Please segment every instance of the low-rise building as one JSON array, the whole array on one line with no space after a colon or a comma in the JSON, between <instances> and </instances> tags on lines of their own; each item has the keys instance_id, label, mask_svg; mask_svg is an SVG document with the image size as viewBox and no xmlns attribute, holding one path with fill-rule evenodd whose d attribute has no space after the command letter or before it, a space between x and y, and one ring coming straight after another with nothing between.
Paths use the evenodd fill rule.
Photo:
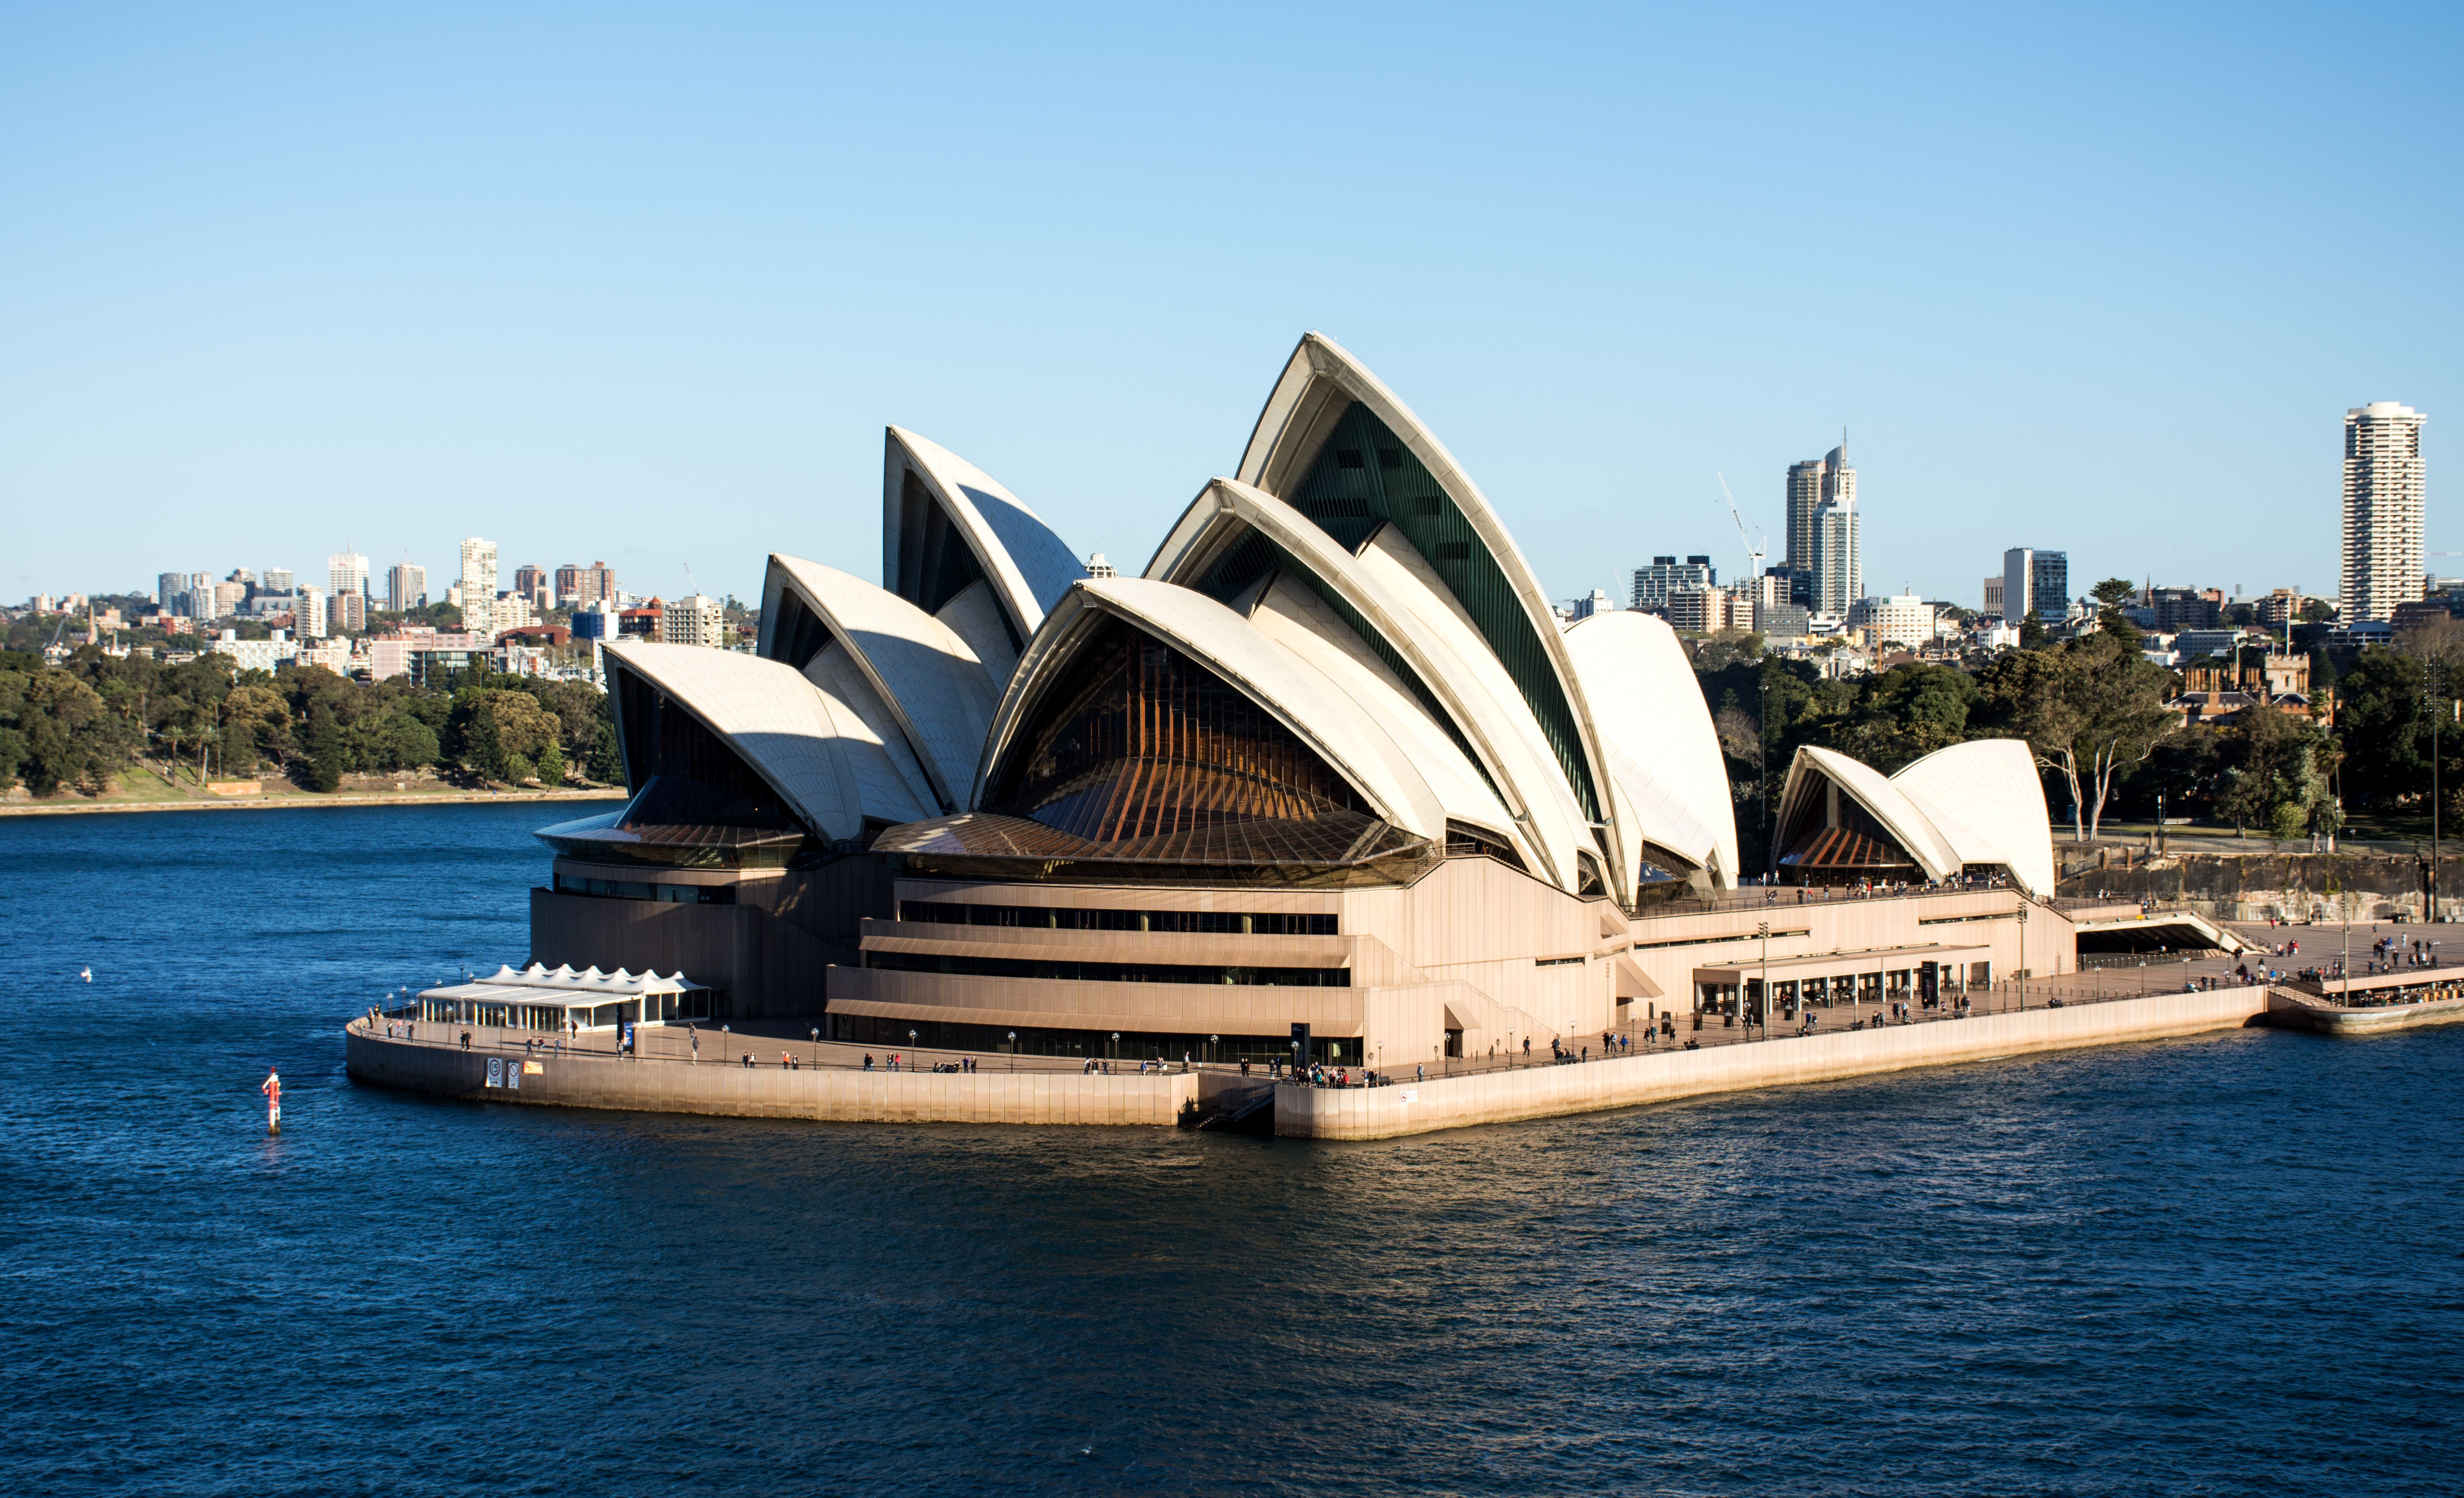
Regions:
<instances>
[{"instance_id":1,"label":"low-rise building","mask_svg":"<svg viewBox=\"0 0 2464 1498\"><path fill-rule=\"evenodd\" d=\"M425 626L405 626L391 633L364 641L370 679L380 681L405 675L423 682L433 669L466 669L473 651L484 653L488 644L471 633L439 631ZM419 659L423 654L459 661L461 665L441 667Z\"/></svg>"},{"instance_id":2,"label":"low-rise building","mask_svg":"<svg viewBox=\"0 0 2464 1498\"><path fill-rule=\"evenodd\" d=\"M2240 628L2229 628L2181 630L2174 635L2174 648L2185 661L2211 655L2221 655L2235 649L2240 643L2243 633Z\"/></svg>"},{"instance_id":3,"label":"low-rise building","mask_svg":"<svg viewBox=\"0 0 2464 1498\"><path fill-rule=\"evenodd\" d=\"M1682 563L1675 555L1654 557L1651 566L1635 569L1630 606L1655 612L1664 606L1670 594L1681 589L1706 589L1717 585L1716 570L1707 555L1687 556Z\"/></svg>"},{"instance_id":4,"label":"low-rise building","mask_svg":"<svg viewBox=\"0 0 2464 1498\"><path fill-rule=\"evenodd\" d=\"M1672 629L1707 634L1739 628L1751 628L1751 605L1721 587L1688 587L1669 591L1663 602L1662 615Z\"/></svg>"},{"instance_id":5,"label":"low-rise building","mask_svg":"<svg viewBox=\"0 0 2464 1498\"><path fill-rule=\"evenodd\" d=\"M1876 647L1890 644L1913 648L1931 642L1936 632L1936 616L1933 606L1916 594L1861 598L1851 605L1847 616L1848 628L1867 629Z\"/></svg>"},{"instance_id":6,"label":"low-rise building","mask_svg":"<svg viewBox=\"0 0 2464 1498\"><path fill-rule=\"evenodd\" d=\"M493 631L499 637L508 630L527 628L538 622L538 613L534 598L518 591L510 591L497 595L493 615Z\"/></svg>"},{"instance_id":7,"label":"low-rise building","mask_svg":"<svg viewBox=\"0 0 2464 1498\"><path fill-rule=\"evenodd\" d=\"M1765 636L1767 642L1807 639L1811 632L1811 611L1799 604L1778 601L1766 604L1758 601L1752 611L1752 628Z\"/></svg>"},{"instance_id":8,"label":"low-rise building","mask_svg":"<svg viewBox=\"0 0 2464 1498\"><path fill-rule=\"evenodd\" d=\"M658 638L660 643L720 649L727 645L723 606L717 601L697 593L667 604L662 611Z\"/></svg>"},{"instance_id":9,"label":"low-rise building","mask_svg":"<svg viewBox=\"0 0 2464 1498\"><path fill-rule=\"evenodd\" d=\"M260 640L245 640L238 638L235 629L225 628L211 647L213 652L231 657L239 671L259 670L270 672L297 656L298 647L284 630L275 629L269 638Z\"/></svg>"}]
</instances>

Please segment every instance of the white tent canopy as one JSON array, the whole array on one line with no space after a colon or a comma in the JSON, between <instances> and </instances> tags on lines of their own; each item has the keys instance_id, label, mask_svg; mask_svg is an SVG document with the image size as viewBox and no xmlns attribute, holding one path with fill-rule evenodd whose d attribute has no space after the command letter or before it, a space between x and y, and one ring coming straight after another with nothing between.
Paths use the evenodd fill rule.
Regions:
<instances>
[{"instance_id":1,"label":"white tent canopy","mask_svg":"<svg viewBox=\"0 0 2464 1498\"><path fill-rule=\"evenodd\" d=\"M482 979L420 991L421 1017L429 1021L473 1023L544 1031L611 1027L626 1023L654 1023L709 1017L709 986L687 980L681 972L663 976L650 969L635 975L622 968L606 974L596 967L579 971L563 965L552 970L535 962L521 971L505 966Z\"/></svg>"}]
</instances>

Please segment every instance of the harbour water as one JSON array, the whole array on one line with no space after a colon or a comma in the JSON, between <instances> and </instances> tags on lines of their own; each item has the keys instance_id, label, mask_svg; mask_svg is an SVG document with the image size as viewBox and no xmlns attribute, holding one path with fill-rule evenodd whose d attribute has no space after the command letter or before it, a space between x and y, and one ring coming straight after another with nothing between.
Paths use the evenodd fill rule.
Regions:
<instances>
[{"instance_id":1,"label":"harbour water","mask_svg":"<svg viewBox=\"0 0 2464 1498\"><path fill-rule=\"evenodd\" d=\"M0 1483L12 1492L906 1492L2414 1493L2456 1490L2464 1356L2464 1187L2454 1171L2464 1025L2357 1041L2255 1030L1359 1145L1139 1130L886 1127L583 1112L448 1102L358 1088L342 1076L339 1023L388 989L524 956L525 891L544 870L538 806L0 818L0 1257L11 1417L0 1430ZM271 1063L286 1079L284 1132L268 1138L256 1086Z\"/></svg>"}]
</instances>

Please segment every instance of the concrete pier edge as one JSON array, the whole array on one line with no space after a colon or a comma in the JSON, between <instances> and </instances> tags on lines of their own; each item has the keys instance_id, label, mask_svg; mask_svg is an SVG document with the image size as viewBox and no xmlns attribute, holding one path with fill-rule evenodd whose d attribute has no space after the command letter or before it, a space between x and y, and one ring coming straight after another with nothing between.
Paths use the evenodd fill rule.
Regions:
<instances>
[{"instance_id":1,"label":"concrete pier edge","mask_svg":"<svg viewBox=\"0 0 2464 1498\"><path fill-rule=\"evenodd\" d=\"M1921 1068L2178 1036L2266 1024L2272 990L2253 985L2202 992L2167 994L1996 1015L1721 1046L1693 1051L1674 1049L1602 1061L1480 1073L1375 1089L1334 1090L1285 1087L1276 1093L1275 1133L1282 1136L1367 1140L1510 1121L1608 1111L1720 1092L1845 1079Z\"/></svg>"},{"instance_id":2,"label":"concrete pier edge","mask_svg":"<svg viewBox=\"0 0 2464 1498\"><path fill-rule=\"evenodd\" d=\"M2191 993L2169 993L1969 1018L1638 1054L1612 1060L1493 1070L1364 1089L1275 1088L1274 1133L1287 1137L1370 1140L1489 1124L1609 1111L1730 1091L1818 1082L2267 1024L2333 1028L2312 1014L2317 1002L2261 984ZM533 1057L541 1067L511 1088L486 1086L490 1056L518 1068L521 1051L388 1040L356 1024L345 1029L348 1075L372 1085L477 1101L843 1122L1168 1126L1236 1081L1219 1072L1088 1074L1055 1070L943 1073L627 1060L603 1053ZM2464 1001L2452 1001L2419 1016L2416 1024L2464 1017Z\"/></svg>"},{"instance_id":3,"label":"concrete pier edge","mask_svg":"<svg viewBox=\"0 0 2464 1498\"><path fill-rule=\"evenodd\" d=\"M957 1073L735 1066L715 1061L698 1064L661 1059L635 1061L601 1053L527 1056L520 1050L407 1042L370 1034L358 1022L345 1030L347 1074L370 1085L475 1101L648 1112L878 1123L960 1122L1038 1125L1171 1125L1199 1099L1199 1075L1120 1072L1108 1075L1048 1070ZM489 1060L517 1068L534 1061L541 1069L521 1074L516 1087L487 1086Z\"/></svg>"}]
</instances>

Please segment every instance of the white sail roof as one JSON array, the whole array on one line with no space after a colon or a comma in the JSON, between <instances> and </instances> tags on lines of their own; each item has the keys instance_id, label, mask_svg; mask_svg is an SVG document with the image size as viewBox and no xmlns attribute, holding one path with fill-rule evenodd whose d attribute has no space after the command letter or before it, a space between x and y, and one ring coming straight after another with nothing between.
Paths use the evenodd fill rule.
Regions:
<instances>
[{"instance_id":1,"label":"white sail roof","mask_svg":"<svg viewBox=\"0 0 2464 1498\"><path fill-rule=\"evenodd\" d=\"M1485 624L1463 613L1485 647L1499 654L1529 652L1534 659L1523 677L1508 676L1536 717L1561 720L1573 740L1566 745L1560 775L1579 775L1593 785L1603 820L1609 815L1605 758L1592 713L1556 624L1550 599L1489 501L1452 455L1408 407L1355 357L1323 334L1305 334L1265 403L1243 458L1236 477L1271 495L1284 496L1303 478L1348 408L1356 401L1389 430L1441 486L1485 556L1513 597L1514 608L1488 612ZM1630 886L1633 878L1612 838L1611 883Z\"/></svg>"},{"instance_id":2,"label":"white sail roof","mask_svg":"<svg viewBox=\"0 0 2464 1498\"><path fill-rule=\"evenodd\" d=\"M957 810L963 804L996 701L993 680L973 650L948 626L899 596L840 570L798 558L774 555L764 606L783 588L792 588L826 626L834 646L844 649L914 754L942 810Z\"/></svg>"},{"instance_id":3,"label":"white sail roof","mask_svg":"<svg viewBox=\"0 0 2464 1498\"><path fill-rule=\"evenodd\" d=\"M1265 709L1351 784L1384 821L1420 837L1442 837L1445 807L1407 753L1390 734L1316 668L1233 611L1196 590L1143 579L1112 578L1084 580L1067 595L1023 661L1000 712L976 785L974 803L979 805L1008 743L1032 709L1045 680L1066 667L1078 644L1089 637L1090 615L1111 614L1179 650Z\"/></svg>"},{"instance_id":4,"label":"white sail roof","mask_svg":"<svg viewBox=\"0 0 2464 1498\"><path fill-rule=\"evenodd\" d=\"M1708 871L1717 889L1735 887L1738 856L1731 788L1707 705L1684 651L1668 624L1658 618L1626 610L1593 615L1567 631L1567 647L1582 678L1615 776L1629 799L1634 823L1617 822L1630 863L1641 861L1640 844L1653 843Z\"/></svg>"},{"instance_id":5,"label":"white sail roof","mask_svg":"<svg viewBox=\"0 0 2464 1498\"><path fill-rule=\"evenodd\" d=\"M791 667L742 652L682 645L620 642L605 646L605 654L616 670L631 672L659 690L732 747L809 826L833 839L853 838L860 832L863 814L851 768L835 724L820 694Z\"/></svg>"},{"instance_id":6,"label":"white sail roof","mask_svg":"<svg viewBox=\"0 0 2464 1498\"><path fill-rule=\"evenodd\" d=\"M967 544L994 596L1021 641L1031 638L1048 611L1085 569L1068 547L1036 514L990 475L935 443L895 426L887 429L884 500L884 576L891 590L898 591L906 569L901 548L922 518L911 515L906 474L913 473L925 494Z\"/></svg>"},{"instance_id":7,"label":"white sail roof","mask_svg":"<svg viewBox=\"0 0 2464 1498\"><path fill-rule=\"evenodd\" d=\"M2019 885L2033 893L2049 896L2057 888L2049 813L2033 754L2023 739L1977 739L1938 750L1899 771L1890 781L1944 829L1967 863L2006 865Z\"/></svg>"},{"instance_id":8,"label":"white sail roof","mask_svg":"<svg viewBox=\"0 0 2464 1498\"><path fill-rule=\"evenodd\" d=\"M1889 778L1846 755L1812 746L1801 747L1790 767L1777 824L1785 837L1804 801L1826 779L1863 806L1918 863L1928 879L1955 879L1967 865L2003 866L2020 887L2042 897L2056 890L2050 826L2032 757L2019 740L1980 740L1937 751Z\"/></svg>"}]
</instances>

